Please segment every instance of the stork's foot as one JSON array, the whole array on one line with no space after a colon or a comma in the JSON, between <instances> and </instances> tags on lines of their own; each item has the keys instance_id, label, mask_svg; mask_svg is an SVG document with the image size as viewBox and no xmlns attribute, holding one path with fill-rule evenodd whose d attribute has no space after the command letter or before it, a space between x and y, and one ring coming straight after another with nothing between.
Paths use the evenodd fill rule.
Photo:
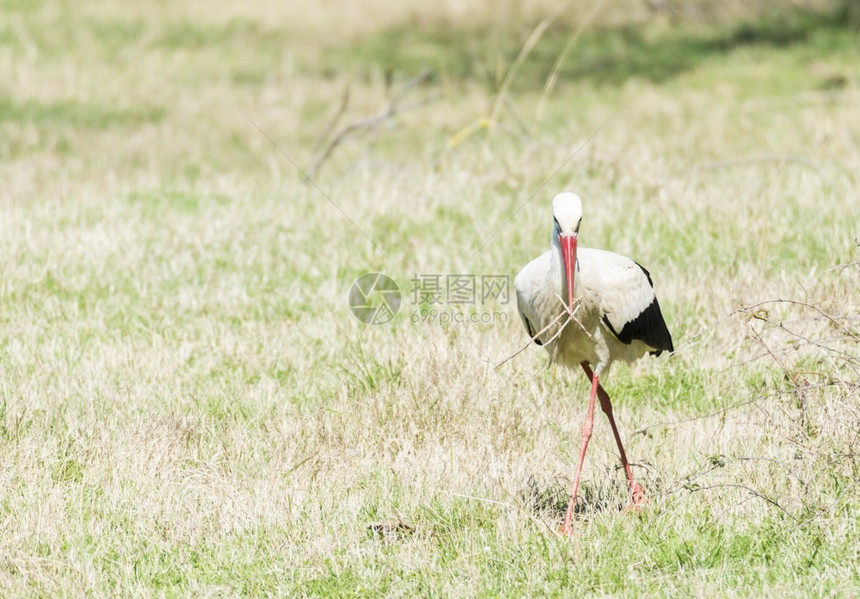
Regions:
<instances>
[{"instance_id":1,"label":"stork's foot","mask_svg":"<svg viewBox=\"0 0 860 599\"><path fill-rule=\"evenodd\" d=\"M630 502L624 510L628 512L635 512L640 510L641 508L650 503L646 496L645 489L638 483L634 482L631 493Z\"/></svg>"},{"instance_id":2,"label":"stork's foot","mask_svg":"<svg viewBox=\"0 0 860 599\"><path fill-rule=\"evenodd\" d=\"M560 536L571 537L577 536L577 533L570 522L565 522L561 527L558 532Z\"/></svg>"}]
</instances>

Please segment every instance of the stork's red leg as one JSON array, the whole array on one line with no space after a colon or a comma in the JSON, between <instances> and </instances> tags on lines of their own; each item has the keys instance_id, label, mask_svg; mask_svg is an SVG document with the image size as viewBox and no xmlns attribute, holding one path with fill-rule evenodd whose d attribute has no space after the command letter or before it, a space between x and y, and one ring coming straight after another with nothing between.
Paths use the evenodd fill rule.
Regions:
<instances>
[{"instance_id":1,"label":"stork's red leg","mask_svg":"<svg viewBox=\"0 0 860 599\"><path fill-rule=\"evenodd\" d=\"M599 384L597 375L592 376L592 385L586 417L581 430L582 442L577 465L572 492L564 522L560 532L566 535L573 535L573 529L571 523L574 511L586 449L592 435L596 392Z\"/></svg>"},{"instance_id":2,"label":"stork's red leg","mask_svg":"<svg viewBox=\"0 0 860 599\"><path fill-rule=\"evenodd\" d=\"M603 388L598 385L597 390L597 394L600 400L602 410L608 417L619 451L622 464L625 470L629 485L631 496L630 503L626 509L635 510L642 506L646 501L644 488L635 481L630 464L627 459L625 451L614 419L612 407L609 396ZM592 372L587 362L582 362L581 365L587 376L592 379L593 385L597 378Z\"/></svg>"}]
</instances>

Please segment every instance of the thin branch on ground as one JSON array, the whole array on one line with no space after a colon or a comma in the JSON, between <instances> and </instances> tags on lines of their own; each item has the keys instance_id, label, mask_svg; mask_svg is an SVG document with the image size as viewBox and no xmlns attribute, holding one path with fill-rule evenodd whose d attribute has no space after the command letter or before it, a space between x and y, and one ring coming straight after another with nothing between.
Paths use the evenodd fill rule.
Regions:
<instances>
[{"instance_id":1,"label":"thin branch on ground","mask_svg":"<svg viewBox=\"0 0 860 599\"><path fill-rule=\"evenodd\" d=\"M725 488L735 488L744 490L748 492L752 495L772 505L796 522L798 521L798 518L781 505L775 500L748 486L736 483L723 483L714 485L693 487L688 489L691 493L701 491Z\"/></svg>"},{"instance_id":2,"label":"thin branch on ground","mask_svg":"<svg viewBox=\"0 0 860 599\"><path fill-rule=\"evenodd\" d=\"M686 424L719 416L735 409L763 401L778 394L775 393L764 396L742 401L708 414L672 421L668 421L656 423L637 429L631 434L635 435L638 434L647 435L650 430L656 428L675 428L683 424Z\"/></svg>"},{"instance_id":3,"label":"thin branch on ground","mask_svg":"<svg viewBox=\"0 0 860 599\"><path fill-rule=\"evenodd\" d=\"M786 475L797 480L806 490L809 484L799 475L790 468L785 462L772 458L757 456L740 456L728 458L719 455L718 459L711 458L711 466L698 472L689 475L674 483L674 487L663 493L669 495L677 492L683 489L692 490L700 488L698 485L691 486L695 481L708 474L716 470L724 468L729 465L736 462L749 462L762 461L772 463L780 467L785 471Z\"/></svg>"},{"instance_id":4,"label":"thin branch on ground","mask_svg":"<svg viewBox=\"0 0 860 599\"><path fill-rule=\"evenodd\" d=\"M524 515L533 522L541 525L551 532L555 532L546 522L530 513L521 506L511 503L465 494L455 492L444 489L436 489L437 492L445 494L449 496L465 499L512 509ZM501 487L504 492L513 498L513 496L503 487Z\"/></svg>"},{"instance_id":5,"label":"thin branch on ground","mask_svg":"<svg viewBox=\"0 0 860 599\"><path fill-rule=\"evenodd\" d=\"M860 267L860 261L854 262L835 266L826 270L825 272L829 272L837 270L843 270L854 267Z\"/></svg>"},{"instance_id":6,"label":"thin branch on ground","mask_svg":"<svg viewBox=\"0 0 860 599\"><path fill-rule=\"evenodd\" d=\"M790 380L790 374L788 369L764 340L761 336L760 332L755 329L750 322L749 327L755 340L776 363L782 371L786 379Z\"/></svg>"},{"instance_id":7,"label":"thin branch on ground","mask_svg":"<svg viewBox=\"0 0 860 599\"><path fill-rule=\"evenodd\" d=\"M742 307L739 311L753 316L752 311L762 306L777 303L783 303L799 305L811 309L815 311L838 327L846 334L857 342L860 342L860 338L834 316L824 311L811 303L799 300L785 299L774 299L772 300L765 300L749 306ZM757 316L756 317L763 320L768 320Z\"/></svg>"}]
</instances>

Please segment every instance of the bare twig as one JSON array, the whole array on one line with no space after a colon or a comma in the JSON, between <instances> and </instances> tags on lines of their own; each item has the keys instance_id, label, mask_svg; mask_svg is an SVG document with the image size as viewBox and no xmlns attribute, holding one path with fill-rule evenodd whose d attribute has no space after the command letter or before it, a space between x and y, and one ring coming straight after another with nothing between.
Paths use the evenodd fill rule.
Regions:
<instances>
[{"instance_id":1,"label":"bare twig","mask_svg":"<svg viewBox=\"0 0 860 599\"><path fill-rule=\"evenodd\" d=\"M676 428L681 425L702 420L706 420L749 405L756 405L773 398L788 394L794 394L804 391L808 391L812 389L820 389L834 386L834 382L824 384L810 384L806 386L793 389L785 389L750 399L735 403L710 413L703 415L671 421L664 421L651 424L633 431L633 435L639 434L646 435L651 429L660 428ZM839 384L843 384L848 387L852 387L856 385L849 381L840 381Z\"/></svg>"},{"instance_id":2,"label":"bare twig","mask_svg":"<svg viewBox=\"0 0 860 599\"><path fill-rule=\"evenodd\" d=\"M715 330L718 325L736 315L740 312L738 311L734 311L720 318L710 325L702 329L690 336L683 342L677 345L676 346L674 351L668 356L671 358L678 354L683 349L690 345L706 334Z\"/></svg>"},{"instance_id":3,"label":"bare twig","mask_svg":"<svg viewBox=\"0 0 860 599\"><path fill-rule=\"evenodd\" d=\"M772 300L765 300L742 308L738 311L749 314L755 309L768 304L781 303L793 304L803 306L812 309L841 329L846 334L859 343L860 339L848 328L835 317L825 312L816 306L810 303L798 300L784 299L774 299Z\"/></svg>"},{"instance_id":4,"label":"bare twig","mask_svg":"<svg viewBox=\"0 0 860 599\"><path fill-rule=\"evenodd\" d=\"M763 401L776 394L770 394L770 395L742 401L705 415L687 418L674 421L668 421L656 423L637 429L632 433L633 435L640 434L646 435L651 429L661 427L672 428L692 422L711 418L718 416L735 409Z\"/></svg>"},{"instance_id":5,"label":"bare twig","mask_svg":"<svg viewBox=\"0 0 860 599\"><path fill-rule=\"evenodd\" d=\"M860 261L854 262L835 266L826 270L825 272L830 272L836 270L843 270L854 267L860 267Z\"/></svg>"},{"instance_id":6,"label":"bare twig","mask_svg":"<svg viewBox=\"0 0 860 599\"><path fill-rule=\"evenodd\" d=\"M804 340L801 342L786 346L767 352L760 353L742 361L733 363L716 373L721 374L733 369L753 363L764 357L774 354L784 354L796 349L805 345L812 345L816 347L842 355L845 361L851 363L857 363L856 359L846 352L843 352L823 344L829 341L838 341L842 338L830 338L816 341L811 341L808 343Z\"/></svg>"},{"instance_id":7,"label":"bare twig","mask_svg":"<svg viewBox=\"0 0 860 599\"><path fill-rule=\"evenodd\" d=\"M542 344L548 347L555 341L570 321L574 321L591 340L591 336L575 315L582 301L581 297L575 300L573 309L568 308L563 299L558 297L564 306L564 311L560 313L542 329L533 335L528 342L518 349L512 354L498 363L494 365L494 369L499 367L514 358L527 348L564 316L568 315L568 320L563 323L550 339L547 340Z\"/></svg>"},{"instance_id":8,"label":"bare twig","mask_svg":"<svg viewBox=\"0 0 860 599\"><path fill-rule=\"evenodd\" d=\"M720 484L705 486L700 486L689 488L688 491L693 492L725 488L735 488L745 490L755 497L761 499L777 508L793 520L793 521L797 522L798 518L778 503L777 501L750 487L745 485L734 483L722 483Z\"/></svg>"},{"instance_id":9,"label":"bare twig","mask_svg":"<svg viewBox=\"0 0 860 599\"><path fill-rule=\"evenodd\" d=\"M558 315L543 328L530 338L528 342L518 349L512 354L498 363L494 365L494 369L499 367L514 358L531 345L538 337L549 329L561 319L567 313L563 312Z\"/></svg>"},{"instance_id":10,"label":"bare twig","mask_svg":"<svg viewBox=\"0 0 860 599\"><path fill-rule=\"evenodd\" d=\"M466 494L458 493L444 489L436 489L436 492L445 494L449 496L465 499L512 509L524 515L534 523L544 527L551 532L554 532L547 523L531 514L520 506L515 504ZM502 486L504 492L513 498L513 496Z\"/></svg>"},{"instance_id":11,"label":"bare twig","mask_svg":"<svg viewBox=\"0 0 860 599\"><path fill-rule=\"evenodd\" d=\"M756 456L742 456L727 458L723 456L719 456L716 460L712 458L710 467L685 477L673 484L676 486L664 493L669 495L684 489L690 490L698 488L698 485L691 486L696 480L716 470L722 469L731 464L737 462L767 462L772 463L780 467L785 471L786 475L798 481L804 488L808 488L808 483L796 473L785 463L779 460L772 458Z\"/></svg>"},{"instance_id":12,"label":"bare twig","mask_svg":"<svg viewBox=\"0 0 860 599\"><path fill-rule=\"evenodd\" d=\"M312 145L312 149L318 149L326 139L330 136L340 119L346 111L348 107L350 96L350 87L348 84L344 89L339 107L326 127L315 140Z\"/></svg>"},{"instance_id":13,"label":"bare twig","mask_svg":"<svg viewBox=\"0 0 860 599\"><path fill-rule=\"evenodd\" d=\"M477 501L490 504L497 505L514 509L519 510L518 506L510 503L466 494L458 493L444 489L436 489L436 491L453 497Z\"/></svg>"},{"instance_id":14,"label":"bare twig","mask_svg":"<svg viewBox=\"0 0 860 599\"><path fill-rule=\"evenodd\" d=\"M557 531L552 528L543 518L539 518L523 507L513 505L516 509L530 519L534 523L547 529L547 531L553 534L557 534ZM499 482L499 486L505 494L522 505L523 502L501 484Z\"/></svg>"},{"instance_id":15,"label":"bare twig","mask_svg":"<svg viewBox=\"0 0 860 599\"><path fill-rule=\"evenodd\" d=\"M750 329L754 338L764 349L769 356L775 361L782 371L784 376L788 379L790 376L788 369L763 339L758 331L750 324Z\"/></svg>"},{"instance_id":16,"label":"bare twig","mask_svg":"<svg viewBox=\"0 0 860 599\"><path fill-rule=\"evenodd\" d=\"M426 103L427 100L402 106L401 102L409 91L430 77L433 72L427 68L407 82L395 95L391 97L385 109L375 115L350 123L339 130L328 142L306 172L305 181L312 181L335 148L351 135L361 132L374 131L382 124L395 116L399 110L407 110ZM348 94L345 94L340 110L326 132L317 139L325 139L344 111L348 100Z\"/></svg>"}]
</instances>

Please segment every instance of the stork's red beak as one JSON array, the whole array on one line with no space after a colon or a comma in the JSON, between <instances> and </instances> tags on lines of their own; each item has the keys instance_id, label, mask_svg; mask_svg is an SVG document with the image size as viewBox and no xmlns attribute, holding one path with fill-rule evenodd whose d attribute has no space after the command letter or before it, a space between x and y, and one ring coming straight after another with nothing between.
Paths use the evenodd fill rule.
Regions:
<instances>
[{"instance_id":1,"label":"stork's red beak","mask_svg":"<svg viewBox=\"0 0 860 599\"><path fill-rule=\"evenodd\" d=\"M577 236L560 234L559 239L562 251L567 286L568 302L568 309L572 312L574 305L574 289L576 262L577 240Z\"/></svg>"}]
</instances>

